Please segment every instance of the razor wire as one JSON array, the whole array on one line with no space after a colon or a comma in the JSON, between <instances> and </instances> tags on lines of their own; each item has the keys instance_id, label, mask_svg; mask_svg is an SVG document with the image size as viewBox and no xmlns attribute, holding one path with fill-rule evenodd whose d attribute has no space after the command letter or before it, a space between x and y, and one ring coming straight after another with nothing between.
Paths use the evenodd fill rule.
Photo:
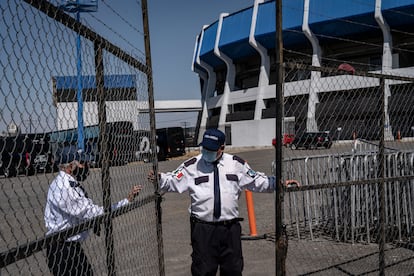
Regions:
<instances>
[{"instance_id":1,"label":"razor wire","mask_svg":"<svg viewBox=\"0 0 414 276\"><path fill-rule=\"evenodd\" d=\"M138 32L137 43L128 44L138 48L131 49L120 40L105 38L105 33L99 33L99 28L83 20L79 22L70 14L66 13L53 1L5 1L0 4L0 37L2 48L1 63L0 146L1 157L0 166L0 186L2 198L0 202L1 229L0 234L0 262L2 275L49 275L46 259L46 247L50 242L63 241L69 237L98 225L102 227L100 235L91 235L81 244L96 274L101 275L116 273L120 275L151 275L162 274L163 261L160 251L162 244L160 236L156 202L153 185L147 182L146 175L153 165L142 160L155 160L155 150L139 148L142 140L151 141L151 113L139 113L141 109L150 110L148 75L152 73L143 60L144 38ZM96 205L105 206L125 198L133 185L140 184L144 187L135 201L121 208L107 212L93 219L82 222L77 226L46 236L44 213L48 186L59 172L58 161L64 148L69 146L77 147L80 134L78 130L78 104L77 91L80 78L82 86L84 151L89 157L91 170L84 186ZM77 39L79 35L81 40L81 74L78 70ZM95 17L105 23L105 17L97 13ZM135 14L139 14L141 6L135 5ZM140 20L139 15L129 22Z\"/></svg>"}]
</instances>

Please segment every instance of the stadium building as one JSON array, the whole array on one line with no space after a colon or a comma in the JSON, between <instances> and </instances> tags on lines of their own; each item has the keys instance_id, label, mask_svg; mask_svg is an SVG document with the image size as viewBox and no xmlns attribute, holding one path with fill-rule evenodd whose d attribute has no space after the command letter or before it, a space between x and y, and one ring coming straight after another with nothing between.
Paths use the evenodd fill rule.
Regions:
<instances>
[{"instance_id":1,"label":"stadium building","mask_svg":"<svg viewBox=\"0 0 414 276\"><path fill-rule=\"evenodd\" d=\"M342 130L342 139L351 139L356 127L360 130L359 135L367 139L378 139L379 127L378 123L379 113L378 79L353 75L354 70L404 76L414 76L414 36L412 32L414 21L414 0L368 0L364 1L324 0L283 0L283 29L284 59L318 67L343 68L349 75L331 74L315 71L295 70L285 73L284 96L285 107L284 114L285 119L284 132L298 134L305 131L331 131ZM227 144L235 146L256 146L269 145L275 133L276 95L276 66L275 1L256 0L253 6L230 14L220 14L218 20L203 27L196 39L193 58L192 69L200 78L202 109L199 119L200 135L206 128L218 127L227 133ZM392 140L397 130L404 136L412 136L414 129L414 98L410 93L411 88L399 89L402 85L411 86L398 81L386 81L387 96L385 102L385 136ZM330 120L319 120L322 114L330 114ZM398 103L403 97L405 106L402 112ZM362 101L370 104L357 109Z\"/></svg>"}]
</instances>

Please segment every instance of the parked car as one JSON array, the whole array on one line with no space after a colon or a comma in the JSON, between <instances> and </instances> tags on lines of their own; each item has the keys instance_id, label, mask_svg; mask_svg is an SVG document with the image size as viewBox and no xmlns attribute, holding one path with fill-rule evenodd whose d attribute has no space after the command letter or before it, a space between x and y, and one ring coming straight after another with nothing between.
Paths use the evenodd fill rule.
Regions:
<instances>
[{"instance_id":1,"label":"parked car","mask_svg":"<svg viewBox=\"0 0 414 276\"><path fill-rule=\"evenodd\" d=\"M293 140L290 146L293 149L303 148L308 149L315 149L320 147L329 148L332 146L332 140L328 132L305 132L304 134L297 137Z\"/></svg>"},{"instance_id":2,"label":"parked car","mask_svg":"<svg viewBox=\"0 0 414 276\"><path fill-rule=\"evenodd\" d=\"M65 144L59 146L56 150L55 154L52 160L54 161L52 169L54 171L59 171L59 166L64 163L67 160L68 156L82 156L82 160L88 162L90 168L96 168L102 165L103 164L98 164L98 162L96 162L96 156L94 152L90 151L89 152L87 146L85 150L78 150L77 144L63 143Z\"/></svg>"},{"instance_id":3,"label":"parked car","mask_svg":"<svg viewBox=\"0 0 414 276\"><path fill-rule=\"evenodd\" d=\"M164 128L156 129L156 137L157 149L156 147L158 161L164 161L168 158L172 157L181 156L185 154L185 141L184 132L183 128L179 127L170 127ZM138 146L135 152L135 156L137 160L147 162L151 162L151 159L156 155L151 151L150 138L150 131L141 130L135 132L135 138L136 136Z\"/></svg>"},{"instance_id":4,"label":"parked car","mask_svg":"<svg viewBox=\"0 0 414 276\"><path fill-rule=\"evenodd\" d=\"M161 161L166 160L166 158L172 157L181 156L185 154L185 139L184 132L183 128L179 127L170 127L166 128L161 128L156 130L157 138L157 151L158 160Z\"/></svg>"},{"instance_id":5,"label":"parked car","mask_svg":"<svg viewBox=\"0 0 414 276\"><path fill-rule=\"evenodd\" d=\"M48 155L46 154L40 154L35 157L33 162L34 162L35 171L38 172L47 172L48 170L48 162L49 164Z\"/></svg>"},{"instance_id":6,"label":"parked car","mask_svg":"<svg viewBox=\"0 0 414 276\"><path fill-rule=\"evenodd\" d=\"M284 134L283 136L282 145L286 146L286 147L290 145L293 141L295 137L294 134ZM273 138L272 141L272 145L275 146L276 146L276 138Z\"/></svg>"},{"instance_id":7,"label":"parked car","mask_svg":"<svg viewBox=\"0 0 414 276\"><path fill-rule=\"evenodd\" d=\"M151 135L150 131L144 130L140 130L138 131L134 131L134 136L137 142L136 141L135 156L136 160L141 161L147 162L151 162L154 156L151 149Z\"/></svg>"},{"instance_id":8,"label":"parked car","mask_svg":"<svg viewBox=\"0 0 414 276\"><path fill-rule=\"evenodd\" d=\"M0 150L1 154L0 167L0 173L6 177L12 177L21 174L29 175L33 175L35 171L33 165L33 158L32 151L33 145L31 139L26 136L20 135L15 137L1 137L0 142Z\"/></svg>"},{"instance_id":9,"label":"parked car","mask_svg":"<svg viewBox=\"0 0 414 276\"><path fill-rule=\"evenodd\" d=\"M51 146L46 135L38 134L39 135L28 134L27 136L32 140L32 146L31 153L33 160L32 164L36 173L44 172L45 173L53 172L59 170L54 165L54 155L53 157Z\"/></svg>"}]
</instances>

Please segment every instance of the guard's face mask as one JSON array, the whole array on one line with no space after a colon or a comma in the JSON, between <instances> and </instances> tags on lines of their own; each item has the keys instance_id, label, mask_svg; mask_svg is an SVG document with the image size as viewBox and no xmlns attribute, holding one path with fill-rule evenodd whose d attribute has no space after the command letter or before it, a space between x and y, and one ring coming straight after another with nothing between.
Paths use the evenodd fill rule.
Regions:
<instances>
[{"instance_id":1,"label":"guard's face mask","mask_svg":"<svg viewBox=\"0 0 414 276\"><path fill-rule=\"evenodd\" d=\"M202 154L202 158L207 162L212 163L216 161L217 159L217 151L212 151L202 148L201 152Z\"/></svg>"},{"instance_id":2,"label":"guard's face mask","mask_svg":"<svg viewBox=\"0 0 414 276\"><path fill-rule=\"evenodd\" d=\"M89 168L88 164L84 164L83 167L81 167L77 166L72 172L77 181L82 181L86 180L86 179L89 174Z\"/></svg>"}]
</instances>

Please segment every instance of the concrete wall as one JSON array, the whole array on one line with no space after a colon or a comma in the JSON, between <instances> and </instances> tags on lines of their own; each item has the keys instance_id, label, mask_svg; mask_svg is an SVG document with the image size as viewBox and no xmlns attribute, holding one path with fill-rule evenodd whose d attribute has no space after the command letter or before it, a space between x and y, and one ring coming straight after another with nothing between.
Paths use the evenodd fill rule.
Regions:
<instances>
[{"instance_id":1,"label":"concrete wall","mask_svg":"<svg viewBox=\"0 0 414 276\"><path fill-rule=\"evenodd\" d=\"M106 110L107 122L126 121L131 121L134 125L134 129L140 129L138 125L138 119L139 109L138 102L134 101L108 101L106 104ZM74 102L57 103L57 120L56 124L58 130L64 130L73 128L77 128L77 103ZM98 124L98 108L96 102L83 102L83 116L84 126L89 126Z\"/></svg>"},{"instance_id":2,"label":"concrete wall","mask_svg":"<svg viewBox=\"0 0 414 276\"><path fill-rule=\"evenodd\" d=\"M236 147L253 146L272 146L272 140L275 136L275 119L263 119L256 121L253 120L249 121L245 121L233 122L225 125L231 125L232 146ZM254 133L256 135L251 135Z\"/></svg>"}]
</instances>

